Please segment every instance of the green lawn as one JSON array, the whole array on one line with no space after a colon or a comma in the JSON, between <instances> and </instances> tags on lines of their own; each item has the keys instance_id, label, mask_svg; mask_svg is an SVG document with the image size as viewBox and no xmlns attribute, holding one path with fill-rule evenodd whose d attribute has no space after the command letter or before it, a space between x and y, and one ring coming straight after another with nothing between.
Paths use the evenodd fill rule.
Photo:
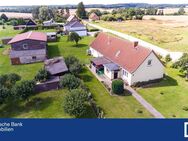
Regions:
<instances>
[{"instance_id":1,"label":"green lawn","mask_svg":"<svg viewBox=\"0 0 188 141\"><path fill-rule=\"evenodd\" d=\"M2 26L0 26L0 38L7 37L12 37L21 32L19 31L21 30L13 30L13 26L5 26L5 29L2 28Z\"/></svg>"},{"instance_id":2,"label":"green lawn","mask_svg":"<svg viewBox=\"0 0 188 141\"><path fill-rule=\"evenodd\" d=\"M134 20L129 20L131 21L117 22L109 22L101 21L94 23L103 27L114 30L124 33L128 34L151 43L157 45L162 48L172 51L177 51L188 52L187 43L188 45L188 27L186 26L178 26L178 22L176 22L173 24L174 21L164 21L154 20L156 21L150 20L144 20L140 21Z\"/></svg>"},{"instance_id":3,"label":"green lawn","mask_svg":"<svg viewBox=\"0 0 188 141\"><path fill-rule=\"evenodd\" d=\"M59 91L53 91L49 92L41 93L32 97L29 102L25 102L17 103L15 102L0 106L0 117L14 117L31 118L29 117L35 118L39 117L40 118L72 118L63 112L62 105L62 101L64 97L67 92L66 90L61 90ZM89 70L85 69L81 76L84 80L85 84L89 87L95 99L97 104L103 109L105 113L105 117L110 118L137 118L139 117L144 118L153 117L131 96L113 97L109 95L109 94L100 82L91 74ZM59 42L51 43L48 44L48 49L49 57L61 56L65 57L69 55L73 55L79 58L82 63L89 63L90 57L86 55L86 51L89 45L93 39L93 37L84 37L79 43L78 47L75 46L75 43L71 42L67 42L67 37L62 37ZM22 76L22 79L32 79L40 68L43 67L43 63L38 63L25 65L13 66L10 63L9 56L8 58L7 52L9 45L4 48L0 48L0 74L4 74L13 72L17 73ZM96 117L92 110L88 109L88 114L83 117L89 118ZM38 105L36 105L36 102L32 102L37 98L40 98L42 102ZM141 109L144 112L140 114L136 112Z\"/></svg>"},{"instance_id":4,"label":"green lawn","mask_svg":"<svg viewBox=\"0 0 188 141\"><path fill-rule=\"evenodd\" d=\"M186 107L188 107L188 82L184 80L186 79L184 78L182 78L181 75L178 70L173 69L168 67L166 70L166 72L168 75L168 77L161 82L152 86L149 88L139 89L138 92L150 103L166 117L171 118L175 115L178 118L187 118L188 116L188 111L184 111L182 108L185 106Z\"/></svg>"},{"instance_id":5,"label":"green lawn","mask_svg":"<svg viewBox=\"0 0 188 141\"><path fill-rule=\"evenodd\" d=\"M110 96L110 95L106 90L104 87L88 69L85 69L85 70L81 75L86 85L87 85L94 96L94 100L95 99L97 104L104 110L105 116L107 118L150 118L152 117L148 111L143 107L131 96L130 95L126 96ZM144 112L140 114L136 111L140 110Z\"/></svg>"}]
</instances>

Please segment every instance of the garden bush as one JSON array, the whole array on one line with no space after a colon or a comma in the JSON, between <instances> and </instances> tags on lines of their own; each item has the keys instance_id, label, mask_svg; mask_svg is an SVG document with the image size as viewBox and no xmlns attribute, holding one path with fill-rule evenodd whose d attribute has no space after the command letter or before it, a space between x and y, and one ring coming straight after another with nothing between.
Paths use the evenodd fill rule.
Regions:
<instances>
[{"instance_id":1,"label":"garden bush","mask_svg":"<svg viewBox=\"0 0 188 141\"><path fill-rule=\"evenodd\" d=\"M165 60L166 62L170 62L172 60L170 56L170 54L168 54L167 56L166 54Z\"/></svg>"},{"instance_id":2,"label":"garden bush","mask_svg":"<svg viewBox=\"0 0 188 141\"><path fill-rule=\"evenodd\" d=\"M47 80L48 78L49 80L50 74L47 70L43 69L40 69L36 76L35 75L35 80L39 82L43 82Z\"/></svg>"},{"instance_id":3,"label":"garden bush","mask_svg":"<svg viewBox=\"0 0 188 141\"><path fill-rule=\"evenodd\" d=\"M112 83L112 92L116 94L122 94L124 91L124 82L121 80L114 80Z\"/></svg>"},{"instance_id":4,"label":"garden bush","mask_svg":"<svg viewBox=\"0 0 188 141\"><path fill-rule=\"evenodd\" d=\"M73 75L69 74L65 74L62 78L61 76L60 84L60 88L68 88L69 90L78 88L81 84L81 80Z\"/></svg>"},{"instance_id":5,"label":"garden bush","mask_svg":"<svg viewBox=\"0 0 188 141\"><path fill-rule=\"evenodd\" d=\"M85 114L87 108L88 102L88 96L86 92L84 90L80 89L75 89L70 92L70 94L66 95L63 103L63 107L65 112L66 113L70 115L72 115L76 117L80 117Z\"/></svg>"}]
</instances>

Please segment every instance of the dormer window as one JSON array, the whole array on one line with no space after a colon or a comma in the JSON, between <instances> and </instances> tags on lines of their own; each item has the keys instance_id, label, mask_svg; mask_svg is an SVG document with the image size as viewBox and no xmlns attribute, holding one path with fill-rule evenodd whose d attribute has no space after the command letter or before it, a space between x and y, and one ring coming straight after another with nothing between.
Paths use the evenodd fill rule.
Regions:
<instances>
[{"instance_id":1,"label":"dormer window","mask_svg":"<svg viewBox=\"0 0 188 141\"><path fill-rule=\"evenodd\" d=\"M152 60L148 60L148 66L151 66L152 62Z\"/></svg>"},{"instance_id":2,"label":"dormer window","mask_svg":"<svg viewBox=\"0 0 188 141\"><path fill-rule=\"evenodd\" d=\"M23 49L28 49L28 44L23 44Z\"/></svg>"},{"instance_id":3,"label":"dormer window","mask_svg":"<svg viewBox=\"0 0 188 141\"><path fill-rule=\"evenodd\" d=\"M117 52L115 56L118 57L119 57L120 51L121 50L117 51Z\"/></svg>"}]
</instances>

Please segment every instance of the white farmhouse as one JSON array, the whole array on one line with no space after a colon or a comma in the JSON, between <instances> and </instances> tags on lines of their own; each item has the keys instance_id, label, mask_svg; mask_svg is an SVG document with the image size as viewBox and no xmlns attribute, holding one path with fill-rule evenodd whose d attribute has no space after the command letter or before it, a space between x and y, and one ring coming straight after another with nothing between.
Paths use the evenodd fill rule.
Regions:
<instances>
[{"instance_id":1,"label":"white farmhouse","mask_svg":"<svg viewBox=\"0 0 188 141\"><path fill-rule=\"evenodd\" d=\"M67 20L67 22L64 26L64 31L67 33L71 32L75 32L80 36L87 36L87 29L85 25L81 23L79 19L75 16L70 16Z\"/></svg>"},{"instance_id":2,"label":"white farmhouse","mask_svg":"<svg viewBox=\"0 0 188 141\"><path fill-rule=\"evenodd\" d=\"M44 21L43 24L45 26L55 26L56 24L56 22L52 19L48 21Z\"/></svg>"},{"instance_id":3,"label":"white farmhouse","mask_svg":"<svg viewBox=\"0 0 188 141\"><path fill-rule=\"evenodd\" d=\"M151 50L143 47L138 44L138 42L132 42L125 40L109 35L105 33L100 33L95 40L91 43L90 50L92 56L97 57L91 60L91 64L92 70L93 70L97 73L104 73L110 80L119 78L123 79L126 84L130 85L130 86L139 82L145 82L153 80L157 80L163 78L164 72L164 66L160 60L158 58L154 51Z\"/></svg>"}]
</instances>

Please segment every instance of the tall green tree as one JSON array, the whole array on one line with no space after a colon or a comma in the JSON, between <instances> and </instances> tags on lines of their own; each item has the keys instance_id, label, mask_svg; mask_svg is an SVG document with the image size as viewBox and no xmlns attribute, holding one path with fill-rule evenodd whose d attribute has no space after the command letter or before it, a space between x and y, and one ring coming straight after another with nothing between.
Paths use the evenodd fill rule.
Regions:
<instances>
[{"instance_id":1,"label":"tall green tree","mask_svg":"<svg viewBox=\"0 0 188 141\"><path fill-rule=\"evenodd\" d=\"M39 20L43 21L48 20L55 18L54 15L54 13L52 9L46 6L42 6L41 8L40 6L39 13Z\"/></svg>"},{"instance_id":2,"label":"tall green tree","mask_svg":"<svg viewBox=\"0 0 188 141\"><path fill-rule=\"evenodd\" d=\"M1 20L2 18L6 23L8 21L8 17L3 13L1 16Z\"/></svg>"},{"instance_id":3,"label":"tall green tree","mask_svg":"<svg viewBox=\"0 0 188 141\"><path fill-rule=\"evenodd\" d=\"M37 7L33 7L32 11L32 15L34 19L39 19L39 12L40 6L35 6Z\"/></svg>"},{"instance_id":4,"label":"tall green tree","mask_svg":"<svg viewBox=\"0 0 188 141\"><path fill-rule=\"evenodd\" d=\"M29 97L34 94L34 92L35 82L32 80L24 80L26 81L22 81L19 85L18 83L14 88L14 91L16 98L23 100L29 100Z\"/></svg>"},{"instance_id":5,"label":"tall green tree","mask_svg":"<svg viewBox=\"0 0 188 141\"><path fill-rule=\"evenodd\" d=\"M84 115L86 111L88 104L89 106L88 101L88 96L86 92L84 90L80 89L75 89L70 92L70 94L66 95L64 100L63 105L64 110L66 113L79 118L80 117Z\"/></svg>"},{"instance_id":6,"label":"tall green tree","mask_svg":"<svg viewBox=\"0 0 188 141\"><path fill-rule=\"evenodd\" d=\"M185 13L185 11L183 7L181 7L178 12L179 15L184 15Z\"/></svg>"},{"instance_id":7,"label":"tall green tree","mask_svg":"<svg viewBox=\"0 0 188 141\"><path fill-rule=\"evenodd\" d=\"M81 39L81 37L75 32L71 32L68 36L68 41L75 42L77 47L78 43Z\"/></svg>"},{"instance_id":8,"label":"tall green tree","mask_svg":"<svg viewBox=\"0 0 188 141\"><path fill-rule=\"evenodd\" d=\"M84 2L80 2L77 7L77 9L76 13L78 17L82 19L86 19L87 18L86 14L87 16L86 12L85 7L83 3Z\"/></svg>"}]
</instances>

